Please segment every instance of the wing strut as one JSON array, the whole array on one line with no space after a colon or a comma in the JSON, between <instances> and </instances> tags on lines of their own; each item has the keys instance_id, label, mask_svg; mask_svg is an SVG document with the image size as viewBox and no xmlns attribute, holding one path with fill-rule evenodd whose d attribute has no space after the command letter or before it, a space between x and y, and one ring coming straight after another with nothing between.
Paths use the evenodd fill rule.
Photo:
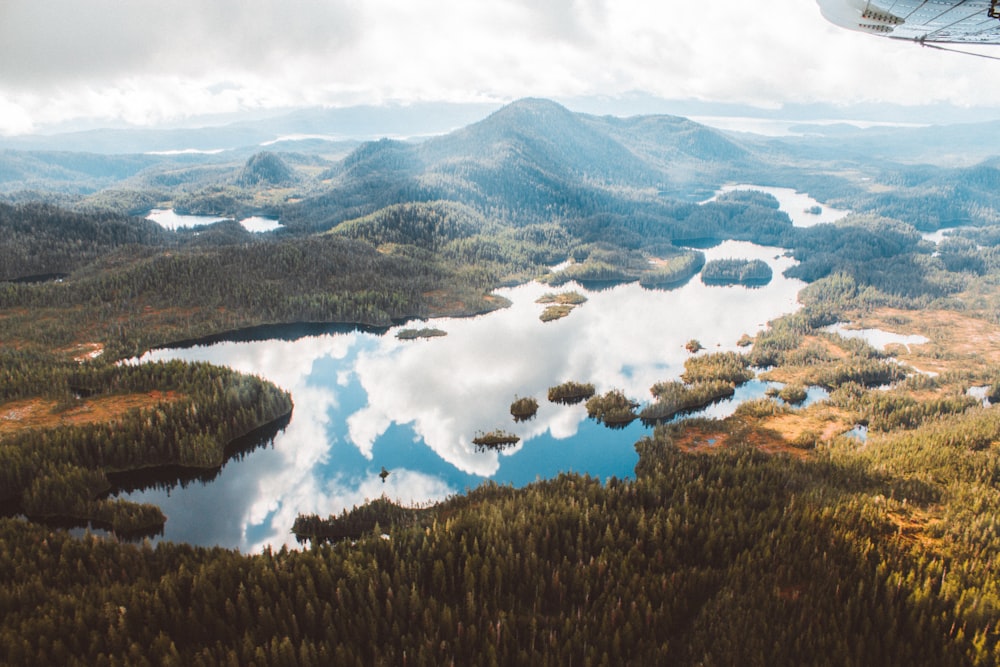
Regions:
<instances>
[{"instance_id":1,"label":"wing strut","mask_svg":"<svg viewBox=\"0 0 1000 667\"><path fill-rule=\"evenodd\" d=\"M916 40L921 46L938 50L978 57L988 59L1000 61L1000 57L968 51L945 47L922 40Z\"/></svg>"}]
</instances>

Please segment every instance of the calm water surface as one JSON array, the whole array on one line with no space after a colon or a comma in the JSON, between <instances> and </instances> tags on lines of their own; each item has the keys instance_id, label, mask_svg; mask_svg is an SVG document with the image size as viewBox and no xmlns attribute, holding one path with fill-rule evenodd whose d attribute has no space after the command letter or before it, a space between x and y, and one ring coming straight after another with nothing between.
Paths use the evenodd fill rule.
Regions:
<instances>
[{"instance_id":1,"label":"calm water surface","mask_svg":"<svg viewBox=\"0 0 1000 667\"><path fill-rule=\"evenodd\" d=\"M911 335L899 334L879 329L861 329L853 328L843 323L837 323L826 327L822 330L834 333L845 338L859 338L866 341L870 345L884 352L888 346L893 344L904 345L908 350L911 345L921 345L929 342L929 338L919 335Z\"/></svg>"},{"instance_id":2,"label":"calm water surface","mask_svg":"<svg viewBox=\"0 0 1000 667\"><path fill-rule=\"evenodd\" d=\"M833 223L847 216L851 211L830 207L822 204L807 194L798 192L791 188L775 187L746 184L731 184L722 187L709 201L713 200L721 194L728 192L753 190L762 192L772 195L779 203L780 209L786 213L795 227L808 227L823 223ZM820 206L820 213L812 213L808 211L815 206Z\"/></svg>"},{"instance_id":3,"label":"calm water surface","mask_svg":"<svg viewBox=\"0 0 1000 667\"><path fill-rule=\"evenodd\" d=\"M184 228L193 228L208 225L229 219L224 217L178 214L172 209L153 209L145 217L167 229L174 230ZM257 233L273 231L283 226L278 220L257 216L253 216L239 221L241 225L248 231Z\"/></svg>"},{"instance_id":4,"label":"calm water surface","mask_svg":"<svg viewBox=\"0 0 1000 667\"><path fill-rule=\"evenodd\" d=\"M650 431L637 421L624 430L610 430L588 419L584 407L556 405L547 401L547 388L567 380L595 383L599 393L617 387L639 401L650 400L649 387L658 381L678 378L689 355L683 344L695 337L710 351L735 349L741 333L755 334L771 319L799 308L795 296L804 283L780 275L793 262L778 249L728 241L706 252L709 259L728 257L765 259L774 270L774 281L764 288L707 287L697 278L672 291L650 291L632 283L592 292L571 284L590 299L564 319L542 324L536 299L553 288L535 283L498 291L513 303L508 309L475 318L431 320L425 324L448 331L445 337L412 341L398 341L395 328L382 335L359 331L308 336L292 341L223 342L199 347L153 351L142 359L206 360L265 378L292 392L295 408L290 424L269 446L228 464L214 482L130 493L129 499L159 504L168 517L164 539L253 550L294 542L289 530L298 513L333 514L384 494L407 503L431 502L467 490L489 479L519 486L569 470L603 477L631 477L637 458L633 444ZM521 436L521 443L503 452L477 452L471 441L478 432L500 428ZM763 395L769 385L755 380L740 389L737 397L708 409L708 416L726 416L742 400ZM535 396L541 405L534 420L518 424L509 415L509 404L517 397ZM383 466L392 473L384 483L377 475Z\"/></svg>"}]
</instances>

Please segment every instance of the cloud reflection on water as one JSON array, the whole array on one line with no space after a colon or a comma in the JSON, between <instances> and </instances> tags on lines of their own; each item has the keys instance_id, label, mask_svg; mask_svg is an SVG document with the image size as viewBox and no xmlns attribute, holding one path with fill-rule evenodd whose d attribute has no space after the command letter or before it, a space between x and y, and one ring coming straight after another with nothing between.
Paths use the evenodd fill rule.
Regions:
<instances>
[{"instance_id":1,"label":"cloud reflection on water","mask_svg":"<svg viewBox=\"0 0 1000 667\"><path fill-rule=\"evenodd\" d=\"M267 378L291 392L296 406L289 427L275 438L273 447L232 463L208 486L131 494L134 499L162 504L169 517L165 538L252 550L294 542L289 530L298 513L334 514L382 494L410 503L440 499L482 479L500 474L498 482L532 479L534 471L517 469L551 454L525 451L537 439L569 440L578 434L587 417L583 407L554 405L547 401L547 388L567 380L595 383L599 392L617 387L639 401L649 400L649 387L657 381L678 377L689 354L682 345L695 337L710 351L733 348L741 333L755 333L767 320L797 309L795 296L804 283L780 275L793 262L778 249L728 241L706 252L707 257L762 258L772 266L775 278L766 288L707 287L697 278L672 291L648 291L635 283L587 293L588 301L562 320L544 323L537 319L543 308L534 301L551 288L535 283L499 291L513 303L505 310L474 318L433 320L427 324L449 332L445 337L412 341L397 341L394 330L383 336L360 332L312 336L293 341L225 342L203 347L152 352L145 359L179 358L210 361ZM503 453L475 451L474 434L499 428L519 435L523 442ZM538 398L540 408L534 420L515 424L508 409L516 396ZM573 456L584 448L563 447L554 466L601 475L608 474ZM632 438L635 432L601 432L599 438ZM376 475L383 464L393 471L384 484Z\"/></svg>"}]
</instances>

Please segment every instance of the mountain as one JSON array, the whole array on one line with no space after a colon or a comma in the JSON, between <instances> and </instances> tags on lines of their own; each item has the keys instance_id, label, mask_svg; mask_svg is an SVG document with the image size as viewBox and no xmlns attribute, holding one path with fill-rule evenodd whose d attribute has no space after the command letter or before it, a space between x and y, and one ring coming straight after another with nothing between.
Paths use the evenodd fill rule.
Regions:
<instances>
[{"instance_id":1,"label":"mountain","mask_svg":"<svg viewBox=\"0 0 1000 667\"><path fill-rule=\"evenodd\" d=\"M521 224L559 217L583 218L604 213L632 214L646 210L659 215L672 205L663 196L696 197L712 191L721 183L760 164L751 151L721 133L685 119L665 116L619 119L575 113L549 100L525 99L507 105L482 120L448 134L418 143L383 140L364 144L322 176L328 181L322 192L288 208L286 220L293 227L300 223L322 229L373 212L379 208L408 201L453 200L485 213Z\"/></svg>"},{"instance_id":2,"label":"mountain","mask_svg":"<svg viewBox=\"0 0 1000 667\"><path fill-rule=\"evenodd\" d=\"M662 174L613 138L605 131L586 122L584 117L548 100L524 99L506 106L479 122L445 136L428 140L420 148L420 153L428 165L460 174L462 165L470 169L503 170L517 163L533 165L539 172L561 180L582 180L596 183L654 187L662 183Z\"/></svg>"},{"instance_id":3,"label":"mountain","mask_svg":"<svg viewBox=\"0 0 1000 667\"><path fill-rule=\"evenodd\" d=\"M936 128L831 128L831 136L765 138L761 136L728 134L684 118L660 114L624 118L577 113L549 100L531 98L515 101L461 128L416 142L385 138L360 144L327 140L352 123L362 123L360 111L324 110L222 128L201 128L206 136L256 138L280 129L306 129L309 134L255 143L217 153L103 155L99 153L0 151L0 193L15 202L34 200L37 192L58 192L79 209L108 207L131 213L147 210L150 204L224 216L241 216L264 212L281 218L288 232L324 231L391 205L450 200L505 224L524 225L563 219L598 228L610 219L659 220L688 216L681 204L706 200L724 182L744 182L800 188L823 200L838 200L847 208L872 208L890 216L900 204L868 191L865 178L915 184L944 175L893 160L934 152L961 155L966 145L978 140L979 148L965 152L966 161L990 151L982 136L994 126ZM967 197L957 196L955 210L929 211L924 227L968 217ZM958 196L972 178L956 172ZM842 175L832 177L829 166L836 165ZM399 109L383 112L396 119ZM419 118L427 108L411 110Z\"/></svg>"},{"instance_id":4,"label":"mountain","mask_svg":"<svg viewBox=\"0 0 1000 667\"><path fill-rule=\"evenodd\" d=\"M237 178L237 185L244 187L252 187L268 185L273 186L287 186L292 184L297 180L294 173L280 157L274 153L265 151L254 155L248 160Z\"/></svg>"},{"instance_id":5,"label":"mountain","mask_svg":"<svg viewBox=\"0 0 1000 667\"><path fill-rule=\"evenodd\" d=\"M0 192L9 192L24 188L64 190L80 192L91 191L127 179L160 162L157 157L137 155L114 156L64 151L28 151L0 150Z\"/></svg>"},{"instance_id":6,"label":"mountain","mask_svg":"<svg viewBox=\"0 0 1000 667\"><path fill-rule=\"evenodd\" d=\"M599 127L634 152L666 169L679 161L696 161L705 163L740 162L750 158L750 151L721 132L685 118L673 116L656 115L621 118L609 116L588 118L587 122Z\"/></svg>"},{"instance_id":7,"label":"mountain","mask_svg":"<svg viewBox=\"0 0 1000 667\"><path fill-rule=\"evenodd\" d=\"M817 159L915 164L926 163L942 166L968 166L998 154L1000 150L993 139L1000 130L1000 121L924 126L877 126L865 128L840 123L831 125L802 124L791 126L791 130L802 135L768 140L767 143L792 157Z\"/></svg>"}]
</instances>

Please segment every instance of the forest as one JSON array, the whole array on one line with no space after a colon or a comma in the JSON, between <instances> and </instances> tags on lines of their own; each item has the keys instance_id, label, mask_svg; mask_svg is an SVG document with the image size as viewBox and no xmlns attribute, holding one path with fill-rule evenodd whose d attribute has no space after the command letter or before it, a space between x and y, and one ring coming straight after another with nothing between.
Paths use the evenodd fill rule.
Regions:
<instances>
[{"instance_id":1,"label":"forest","mask_svg":"<svg viewBox=\"0 0 1000 667\"><path fill-rule=\"evenodd\" d=\"M778 141L727 135L680 118L595 118L540 100L527 99L461 130L418 142L386 140L306 151L256 149L218 156L107 156L3 151L0 160L0 296L0 657L10 665L267 665L614 664L993 665L1000 663L1000 414L990 402L1000 394L1000 219L996 167L921 166L887 157L865 162L810 139ZM248 456L286 423L296 397L265 380L201 363L138 363L135 358L157 346L282 324L315 323L382 327L424 317L468 315L505 307L492 290L534 279L553 285L637 282L647 289L671 290L696 277L748 283L766 278L753 262L708 263L702 250L728 238L768 245L796 260L786 275L804 280L798 310L741 339L739 352L691 351L680 377L655 383L642 410L638 398L567 378L547 392L552 403L584 402L592 417L614 427L641 418L660 424L637 444L635 477L603 480L567 473L518 488L487 483L432 505L408 508L383 497L327 517L306 514L290 525L302 547L251 553L135 538L156 533L166 518L158 507L121 501L115 491L212 475L231 457ZM748 180L796 188L852 213L836 223L795 226L770 194L735 190L707 200L719 185ZM783 386L720 420L684 418L682 412L727 395L754 376ZM829 329L838 322L925 336L927 344L878 348ZM171 231L139 216L155 206L230 217L214 225ZM283 228L263 234L248 233L236 220L248 213L280 216ZM512 396L511 415L527 418L539 407ZM505 431L483 434L483 446L504 446ZM805 405L806 388L823 389L826 398ZM937 244L921 234L953 227Z\"/></svg>"},{"instance_id":2,"label":"forest","mask_svg":"<svg viewBox=\"0 0 1000 667\"><path fill-rule=\"evenodd\" d=\"M119 535L156 534L166 519L157 507L104 497L115 487L108 479L116 474L159 469L217 469L225 462L227 446L255 430L289 415L292 409L291 396L269 383L206 364L152 364L113 366L97 363L60 362L41 356L4 350L0 359L0 375L3 379L3 405L21 398L21 412L32 408L32 401L51 399L53 413L64 413L83 403L93 404L102 397L155 393L156 397L145 409L132 408L107 421L16 430L0 439L0 503L20 510L29 518L99 525Z\"/></svg>"}]
</instances>

